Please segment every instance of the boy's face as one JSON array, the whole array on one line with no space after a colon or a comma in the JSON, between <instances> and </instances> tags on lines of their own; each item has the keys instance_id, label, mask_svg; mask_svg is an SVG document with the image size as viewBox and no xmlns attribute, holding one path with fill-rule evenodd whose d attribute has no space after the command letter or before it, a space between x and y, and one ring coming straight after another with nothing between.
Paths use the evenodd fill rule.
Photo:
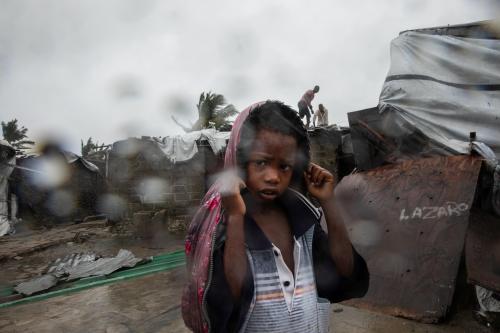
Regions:
<instances>
[{"instance_id":1,"label":"boy's face","mask_svg":"<svg viewBox=\"0 0 500 333\"><path fill-rule=\"evenodd\" d=\"M246 184L249 191L258 201L268 202L272 201L281 195L289 186L292 176L298 148L295 137L263 129L258 132L252 146L249 156L249 160L247 168L247 177Z\"/></svg>"}]
</instances>

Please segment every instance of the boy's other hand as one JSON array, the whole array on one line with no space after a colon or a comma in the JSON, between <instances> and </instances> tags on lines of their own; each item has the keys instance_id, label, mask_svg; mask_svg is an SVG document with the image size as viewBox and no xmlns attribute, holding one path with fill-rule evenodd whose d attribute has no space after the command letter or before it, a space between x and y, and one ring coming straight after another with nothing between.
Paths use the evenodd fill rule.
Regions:
<instances>
[{"instance_id":1,"label":"boy's other hand","mask_svg":"<svg viewBox=\"0 0 500 333\"><path fill-rule=\"evenodd\" d=\"M240 177L238 177L237 173L233 171L227 171L220 175L219 179L221 186L220 191L222 202L223 207L228 215L239 215L243 216L246 212L246 207L243 199L240 193L241 190L247 186Z\"/></svg>"},{"instance_id":2,"label":"boy's other hand","mask_svg":"<svg viewBox=\"0 0 500 333\"><path fill-rule=\"evenodd\" d=\"M307 170L304 174L308 192L316 198L321 202L325 202L333 198L333 191L335 184L335 180L333 175L327 170L311 162Z\"/></svg>"}]
</instances>

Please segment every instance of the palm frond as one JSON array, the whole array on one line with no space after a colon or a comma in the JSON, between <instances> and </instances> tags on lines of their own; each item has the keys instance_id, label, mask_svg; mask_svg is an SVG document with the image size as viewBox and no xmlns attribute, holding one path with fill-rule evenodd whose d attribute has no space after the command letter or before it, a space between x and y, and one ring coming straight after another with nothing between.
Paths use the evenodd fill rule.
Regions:
<instances>
[{"instance_id":1,"label":"palm frond","mask_svg":"<svg viewBox=\"0 0 500 333\"><path fill-rule=\"evenodd\" d=\"M183 128L186 132L199 130L213 126L220 131L222 128L226 129L231 127L231 121L227 119L237 114L238 112L232 104L227 105L225 97L221 94L214 93L210 91L208 92L202 92L199 97L198 102L196 105L198 112L198 120L192 125L190 129L182 125L175 119L174 120L177 124Z\"/></svg>"},{"instance_id":2,"label":"palm frond","mask_svg":"<svg viewBox=\"0 0 500 333\"><path fill-rule=\"evenodd\" d=\"M229 104L225 106L216 110L215 109L214 118L226 118L231 117L237 114L238 112L234 106L235 105Z\"/></svg>"}]
</instances>

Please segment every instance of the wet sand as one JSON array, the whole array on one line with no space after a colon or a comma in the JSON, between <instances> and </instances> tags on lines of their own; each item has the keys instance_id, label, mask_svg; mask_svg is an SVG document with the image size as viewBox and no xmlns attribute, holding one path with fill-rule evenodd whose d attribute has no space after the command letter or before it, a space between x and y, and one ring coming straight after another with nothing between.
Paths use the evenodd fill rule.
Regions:
<instances>
[{"instance_id":1,"label":"wet sand","mask_svg":"<svg viewBox=\"0 0 500 333\"><path fill-rule=\"evenodd\" d=\"M186 272L183 267L172 270L83 291L42 301L0 309L0 332L91 332L114 333L137 332L161 332L170 333L190 332L183 324L180 307L180 299ZM30 254L18 260L10 260L0 263L2 270L0 284L10 284L40 274L51 261L70 253L92 251L103 256L114 256L121 247L130 250L139 258L177 250L183 248L183 235L176 235L160 232L154 240L131 236L126 237L113 235L88 239L81 243L69 242ZM452 316L451 320L443 324L431 325L375 313L343 305L335 304L332 308L330 332L367 333L371 332L384 333L412 332L417 333L453 333L470 332L489 333L493 331L478 324L472 317L471 310L464 310Z\"/></svg>"},{"instance_id":2,"label":"wet sand","mask_svg":"<svg viewBox=\"0 0 500 333\"><path fill-rule=\"evenodd\" d=\"M190 332L183 324L180 308L180 300L185 274L184 268L179 268L174 270L92 289L66 296L58 297L39 302L0 309L0 332L78 332L114 333L137 332L158 332L173 333ZM332 308L330 332L366 333L370 332L385 333L398 333L403 332L428 333L493 332L473 321L470 311L456 314L449 323L437 325L429 325L361 310L352 307L335 304Z\"/></svg>"}]
</instances>

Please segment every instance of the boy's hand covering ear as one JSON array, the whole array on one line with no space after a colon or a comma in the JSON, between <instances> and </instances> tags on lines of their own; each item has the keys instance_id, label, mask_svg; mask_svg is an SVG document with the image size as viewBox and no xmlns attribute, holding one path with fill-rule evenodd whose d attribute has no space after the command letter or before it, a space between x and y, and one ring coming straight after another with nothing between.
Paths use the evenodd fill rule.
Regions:
<instances>
[{"instance_id":1,"label":"boy's hand covering ear","mask_svg":"<svg viewBox=\"0 0 500 333\"><path fill-rule=\"evenodd\" d=\"M246 207L240 192L246 185L240 177L238 177L237 172L232 170L222 173L219 177L219 181L221 185L220 190L221 197L223 206L225 210L228 215L239 215L243 216L246 212Z\"/></svg>"},{"instance_id":2,"label":"boy's hand covering ear","mask_svg":"<svg viewBox=\"0 0 500 333\"><path fill-rule=\"evenodd\" d=\"M317 199L321 202L327 201L333 198L333 191L335 184L335 180L333 175L327 170L315 164L311 163L308 168L304 175L307 187L308 192Z\"/></svg>"}]
</instances>

